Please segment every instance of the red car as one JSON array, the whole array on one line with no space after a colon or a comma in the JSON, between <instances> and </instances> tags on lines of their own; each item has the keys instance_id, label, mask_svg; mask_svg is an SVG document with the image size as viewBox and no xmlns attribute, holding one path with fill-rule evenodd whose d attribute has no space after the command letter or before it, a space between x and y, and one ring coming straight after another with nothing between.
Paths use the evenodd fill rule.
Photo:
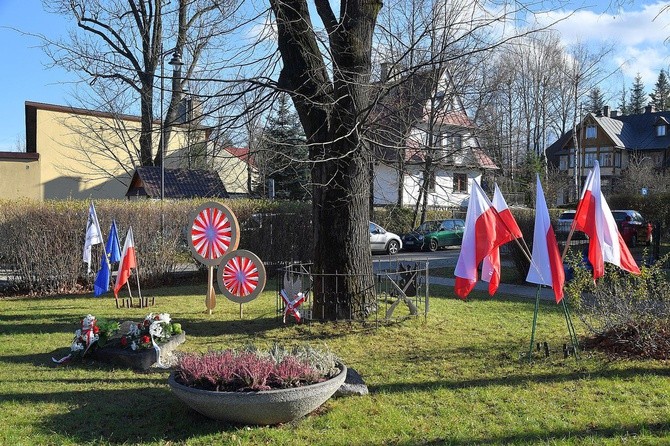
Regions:
<instances>
[{"instance_id":1,"label":"red car","mask_svg":"<svg viewBox=\"0 0 670 446\"><path fill-rule=\"evenodd\" d=\"M633 247L637 246L638 243L645 243L648 247L652 242L652 226L650 222L645 221L641 214L639 212L632 210L613 210L612 213L622 237L628 246Z\"/></svg>"}]
</instances>

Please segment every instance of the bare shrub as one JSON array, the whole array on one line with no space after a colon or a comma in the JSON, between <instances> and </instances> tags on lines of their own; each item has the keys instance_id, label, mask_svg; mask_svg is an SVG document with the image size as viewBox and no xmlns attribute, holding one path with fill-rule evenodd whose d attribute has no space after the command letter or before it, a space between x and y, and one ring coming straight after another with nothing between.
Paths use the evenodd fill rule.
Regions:
<instances>
[{"instance_id":1,"label":"bare shrub","mask_svg":"<svg viewBox=\"0 0 670 446\"><path fill-rule=\"evenodd\" d=\"M628 273L606 262L605 276L594 283L590 268L586 267L581 253L571 253L566 260L572 271L572 278L565 287L566 293L575 304L580 318L592 334L592 338L587 341L587 345L601 349L613 356L637 357L663 359L670 359L670 286L665 269L670 255L665 256L651 266L642 265L639 277Z\"/></svg>"}]
</instances>

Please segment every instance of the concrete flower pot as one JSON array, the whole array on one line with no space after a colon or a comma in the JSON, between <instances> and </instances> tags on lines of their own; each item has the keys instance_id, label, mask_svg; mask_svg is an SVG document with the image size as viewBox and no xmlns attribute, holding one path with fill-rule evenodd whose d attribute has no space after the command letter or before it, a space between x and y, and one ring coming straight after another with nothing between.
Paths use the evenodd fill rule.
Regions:
<instances>
[{"instance_id":1,"label":"concrete flower pot","mask_svg":"<svg viewBox=\"0 0 670 446\"><path fill-rule=\"evenodd\" d=\"M175 372L171 372L168 383L176 397L193 409L209 418L240 424L257 425L271 425L288 422L301 417L315 410L332 396L339 388L345 380L347 373L346 366L340 365L341 370L339 374L328 380L320 383L294 388L252 392L221 392L204 390L188 387L179 383L175 379Z\"/></svg>"}]
</instances>

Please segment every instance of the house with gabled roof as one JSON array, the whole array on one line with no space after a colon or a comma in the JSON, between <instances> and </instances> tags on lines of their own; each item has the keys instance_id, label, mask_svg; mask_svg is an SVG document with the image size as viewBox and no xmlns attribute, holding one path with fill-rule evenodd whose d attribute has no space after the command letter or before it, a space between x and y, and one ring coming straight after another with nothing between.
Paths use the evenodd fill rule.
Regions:
<instances>
[{"instance_id":1,"label":"house with gabled roof","mask_svg":"<svg viewBox=\"0 0 670 446\"><path fill-rule=\"evenodd\" d=\"M657 169L665 171L668 166L670 151L670 111L657 112L651 105L646 107L643 113L627 115L620 115L606 105L600 113L588 113L576 128L576 132L571 129L546 149L548 163L570 178L576 178L578 184L582 184L588 172L593 166L595 160L599 161L602 187L605 194L613 192L622 173L634 159L650 164ZM559 196L557 205L576 201L574 188L567 188Z\"/></svg>"},{"instance_id":2,"label":"house with gabled roof","mask_svg":"<svg viewBox=\"0 0 670 446\"><path fill-rule=\"evenodd\" d=\"M160 166L137 167L126 193L126 198L177 199L210 198L218 198L225 199L230 197L218 173L212 170L200 169L166 169L162 171Z\"/></svg>"},{"instance_id":3,"label":"house with gabled roof","mask_svg":"<svg viewBox=\"0 0 670 446\"><path fill-rule=\"evenodd\" d=\"M459 207L467 205L473 181L481 183L483 177L491 176L498 168L479 143L476 126L469 117L447 70L426 70L405 76L388 75L389 67L382 67L382 81L376 86L380 98L373 108L369 133L374 155L373 188L374 205L415 205L422 197L422 189L425 184L427 205L439 207Z\"/></svg>"},{"instance_id":4,"label":"house with gabled roof","mask_svg":"<svg viewBox=\"0 0 670 446\"><path fill-rule=\"evenodd\" d=\"M26 152L0 152L0 199L30 198L38 200L45 199L56 199L123 198L127 192L135 171L141 124L139 116L115 114L73 107L25 101ZM214 155L209 136L211 129L205 126L189 124L178 124L172 127L171 135L165 146L165 169L191 167L193 157L197 155L214 165L223 182L228 188L227 193L232 197L248 195L247 177L252 161L245 149L224 149L222 154ZM154 144L159 145L160 123L156 122Z\"/></svg>"}]
</instances>

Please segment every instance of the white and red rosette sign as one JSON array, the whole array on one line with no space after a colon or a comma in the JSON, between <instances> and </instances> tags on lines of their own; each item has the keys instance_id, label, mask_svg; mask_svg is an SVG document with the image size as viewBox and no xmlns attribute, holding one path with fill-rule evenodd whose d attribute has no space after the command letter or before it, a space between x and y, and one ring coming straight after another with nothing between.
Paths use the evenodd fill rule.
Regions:
<instances>
[{"instance_id":1,"label":"white and red rosette sign","mask_svg":"<svg viewBox=\"0 0 670 446\"><path fill-rule=\"evenodd\" d=\"M254 299L263 291L266 281L266 272L263 264L259 257L250 251L242 250L236 250L230 252L223 256L217 272L217 280L222 294L230 300L239 304L247 303Z\"/></svg>"},{"instance_id":2,"label":"white and red rosette sign","mask_svg":"<svg viewBox=\"0 0 670 446\"><path fill-rule=\"evenodd\" d=\"M233 212L226 206L217 202L207 202L197 208L192 218L192 224L187 238L192 253L197 260L210 267L217 267L217 278L220 290L225 297L234 302L240 304L247 303L256 298L263 291L266 281L266 274L264 266L260 258L250 251L238 250L239 240L239 225Z\"/></svg>"},{"instance_id":3,"label":"white and red rosette sign","mask_svg":"<svg viewBox=\"0 0 670 446\"><path fill-rule=\"evenodd\" d=\"M215 266L219 265L221 257L228 252L236 250L239 243L239 226L236 218L231 210L225 205L215 202L207 202L200 206L194 214L188 238L190 249L196 259L207 266Z\"/></svg>"}]
</instances>

